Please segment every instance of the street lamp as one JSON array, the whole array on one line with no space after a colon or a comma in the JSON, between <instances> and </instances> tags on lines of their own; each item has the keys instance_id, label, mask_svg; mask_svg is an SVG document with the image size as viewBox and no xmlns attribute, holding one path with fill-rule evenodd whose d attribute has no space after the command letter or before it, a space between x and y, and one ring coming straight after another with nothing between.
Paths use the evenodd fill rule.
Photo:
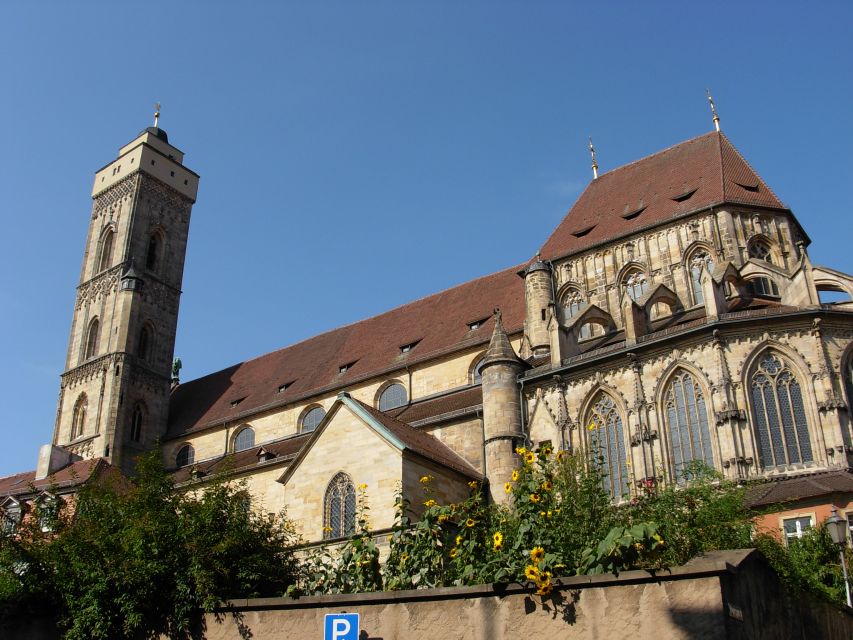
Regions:
<instances>
[{"instance_id":1,"label":"street lamp","mask_svg":"<svg viewBox=\"0 0 853 640\"><path fill-rule=\"evenodd\" d=\"M826 520L826 526L833 542L839 546L846 593L847 607L853 607L853 601L851 601L851 589L847 569L844 546L847 542L847 524L845 520L838 515L836 507L832 506L832 516Z\"/></svg>"}]
</instances>

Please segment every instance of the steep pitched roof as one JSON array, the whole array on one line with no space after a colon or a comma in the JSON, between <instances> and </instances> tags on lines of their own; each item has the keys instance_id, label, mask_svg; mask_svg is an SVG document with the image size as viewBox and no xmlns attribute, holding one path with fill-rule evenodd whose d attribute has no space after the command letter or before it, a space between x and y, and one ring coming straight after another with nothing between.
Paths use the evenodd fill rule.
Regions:
<instances>
[{"instance_id":1,"label":"steep pitched roof","mask_svg":"<svg viewBox=\"0 0 853 640\"><path fill-rule=\"evenodd\" d=\"M110 468L110 464L103 458L76 461L41 480L35 480L35 470L20 473L10 476L0 478L0 496L26 494L41 490L48 490L52 488L62 489L83 484L98 473Z\"/></svg>"},{"instance_id":2,"label":"steep pitched roof","mask_svg":"<svg viewBox=\"0 0 853 640\"><path fill-rule=\"evenodd\" d=\"M402 306L377 316L324 333L299 343L178 386L171 395L167 439L179 438L188 433L222 421L348 386L359 380L365 379L449 352L483 343L489 339L492 322L487 322L473 330L469 330L468 323L490 318L495 307L502 308L505 323L511 332L520 331L524 320L524 291L517 266L466 283ZM417 346L407 353L401 353L401 347L416 342ZM341 374L340 366L355 363L347 372ZM278 392L279 386L290 383L284 392Z\"/></svg>"},{"instance_id":3,"label":"steep pitched roof","mask_svg":"<svg viewBox=\"0 0 853 640\"><path fill-rule=\"evenodd\" d=\"M478 386L469 387L436 397L428 398L397 408L386 411L385 414L409 424L456 416L482 407L482 387Z\"/></svg>"},{"instance_id":4,"label":"steep pitched roof","mask_svg":"<svg viewBox=\"0 0 853 640\"><path fill-rule=\"evenodd\" d=\"M597 179L592 181L540 250L542 258L552 260L635 232L681 215L725 202L784 209L783 204L722 133L711 132L603 174Z\"/></svg>"}]
</instances>

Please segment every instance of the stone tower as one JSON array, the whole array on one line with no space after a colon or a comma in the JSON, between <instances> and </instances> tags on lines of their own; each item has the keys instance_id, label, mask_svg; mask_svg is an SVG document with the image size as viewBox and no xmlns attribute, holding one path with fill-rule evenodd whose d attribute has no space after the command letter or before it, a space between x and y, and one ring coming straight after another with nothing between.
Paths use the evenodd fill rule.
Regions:
<instances>
[{"instance_id":1,"label":"stone tower","mask_svg":"<svg viewBox=\"0 0 853 640\"><path fill-rule=\"evenodd\" d=\"M491 496L495 502L504 502L507 497L502 485L510 479L512 471L516 466L515 447L524 441L519 390L517 378L528 365L517 356L502 325L500 311L495 313L495 325L490 345L481 363L485 459L485 472L489 481Z\"/></svg>"},{"instance_id":2,"label":"stone tower","mask_svg":"<svg viewBox=\"0 0 853 640\"><path fill-rule=\"evenodd\" d=\"M538 255L536 260L527 267L523 272L525 287L526 317L525 324L525 333L531 352L537 356L547 354L550 348L550 336L548 328L550 315L553 311L554 300L550 265L540 260Z\"/></svg>"},{"instance_id":3,"label":"stone tower","mask_svg":"<svg viewBox=\"0 0 853 640\"><path fill-rule=\"evenodd\" d=\"M127 471L132 471L135 454L150 448L166 428L171 370L190 214L197 192L199 176L183 165L183 153L169 143L167 133L156 126L148 128L119 150L118 157L96 173L92 192L93 204L74 310L53 436L52 455L42 451L38 470L45 472L59 451L84 458L102 457Z\"/></svg>"}]
</instances>

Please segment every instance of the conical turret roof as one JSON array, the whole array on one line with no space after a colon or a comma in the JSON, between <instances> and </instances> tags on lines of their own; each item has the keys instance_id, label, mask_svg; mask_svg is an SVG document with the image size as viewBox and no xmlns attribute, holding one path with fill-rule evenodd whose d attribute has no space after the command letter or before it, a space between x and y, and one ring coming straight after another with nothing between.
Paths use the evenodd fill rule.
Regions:
<instances>
[{"instance_id":1,"label":"conical turret roof","mask_svg":"<svg viewBox=\"0 0 853 640\"><path fill-rule=\"evenodd\" d=\"M500 309L495 309L495 324L489 347L482 361L481 369L492 364L499 363L510 363L520 365L526 368L527 364L519 358L512 346L508 336L503 328Z\"/></svg>"}]
</instances>

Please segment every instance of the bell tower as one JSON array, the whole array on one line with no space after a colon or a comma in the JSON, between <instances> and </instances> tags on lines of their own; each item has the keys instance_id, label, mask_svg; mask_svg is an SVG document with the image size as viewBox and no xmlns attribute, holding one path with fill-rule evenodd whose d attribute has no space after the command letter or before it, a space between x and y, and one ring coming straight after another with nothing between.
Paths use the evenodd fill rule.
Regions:
<instances>
[{"instance_id":1,"label":"bell tower","mask_svg":"<svg viewBox=\"0 0 853 640\"><path fill-rule=\"evenodd\" d=\"M199 176L183 164L184 154L169 143L167 133L158 126L159 104L154 124L120 149L117 158L96 172L92 194L93 204L73 314L65 369L62 377L52 444L82 458L103 457L126 471L132 471L135 455L150 448L166 428L172 362L190 214L196 198Z\"/></svg>"}]
</instances>

